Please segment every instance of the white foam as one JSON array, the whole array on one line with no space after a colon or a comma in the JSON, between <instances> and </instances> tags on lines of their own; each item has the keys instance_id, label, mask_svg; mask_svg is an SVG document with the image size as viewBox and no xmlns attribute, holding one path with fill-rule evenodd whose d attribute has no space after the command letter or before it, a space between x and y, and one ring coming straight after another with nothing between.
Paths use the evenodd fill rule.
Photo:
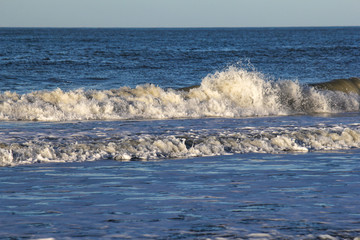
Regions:
<instances>
[{"instance_id":1,"label":"white foam","mask_svg":"<svg viewBox=\"0 0 360 240\"><path fill-rule=\"evenodd\" d=\"M33 139L21 143L2 143L0 150L0 166L4 166L42 162L61 162L90 161L108 159L123 161L171 158L184 158L202 156L210 156L239 153L265 153L300 152L347 149L360 147L360 131L359 126L353 127L339 125L328 127L281 128L270 128L260 131L255 129L249 130L239 129L228 131L214 132L210 134L202 130L198 132L194 131L182 132L181 136L173 135L160 135L138 134L134 136L126 136L110 138L86 138L81 142L77 142L71 137L65 137L60 141L52 141L45 138Z\"/></svg>"},{"instance_id":2,"label":"white foam","mask_svg":"<svg viewBox=\"0 0 360 240\"><path fill-rule=\"evenodd\" d=\"M225 70L208 76L203 79L199 88L192 89L188 92L170 89L166 90L150 84L138 86L133 89L126 87L109 90L90 90L86 91L81 89L65 92L60 89L49 91L37 91L22 95L12 92L6 92L0 95L0 120L21 120L58 121L81 120L158 119L181 118L220 117L233 117L279 115L306 113L324 113L351 111L359 111L359 96L355 94L347 94L340 92L318 91L313 88L304 86L295 81L269 81L260 73L230 66Z\"/></svg>"}]
</instances>

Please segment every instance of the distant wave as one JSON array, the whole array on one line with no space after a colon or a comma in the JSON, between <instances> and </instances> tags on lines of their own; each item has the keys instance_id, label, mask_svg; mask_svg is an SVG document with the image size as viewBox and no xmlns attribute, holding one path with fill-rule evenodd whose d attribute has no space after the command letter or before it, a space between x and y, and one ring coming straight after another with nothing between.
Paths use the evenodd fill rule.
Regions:
<instances>
[{"instance_id":1,"label":"distant wave","mask_svg":"<svg viewBox=\"0 0 360 240\"><path fill-rule=\"evenodd\" d=\"M331 89L328 85L306 86L292 80L271 81L266 79L261 73L235 67L230 67L225 70L208 76L203 79L200 86L186 91L171 89L163 89L152 84L140 85L135 88L124 87L110 90L87 90L79 89L71 91L65 91L58 89L51 91L37 91L22 95L15 92L5 92L0 95L0 120L20 121L53 121L94 120L151 119L191 118L212 117L234 117L257 116L340 112L349 111L359 111L360 96L352 91L324 91L319 89ZM329 84L341 88L348 88L345 83L340 81Z\"/></svg>"},{"instance_id":2,"label":"distant wave","mask_svg":"<svg viewBox=\"0 0 360 240\"><path fill-rule=\"evenodd\" d=\"M353 78L345 79L337 79L330 81L321 83L311 84L310 85L317 89L323 90L338 91L348 93L354 93L360 95L360 78L352 77Z\"/></svg>"}]
</instances>

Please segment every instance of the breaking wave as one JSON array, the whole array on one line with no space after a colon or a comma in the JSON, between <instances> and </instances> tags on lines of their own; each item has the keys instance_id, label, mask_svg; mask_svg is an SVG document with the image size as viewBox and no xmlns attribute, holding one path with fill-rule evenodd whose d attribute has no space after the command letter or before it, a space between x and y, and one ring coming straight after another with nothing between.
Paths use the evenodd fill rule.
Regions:
<instances>
[{"instance_id":1,"label":"breaking wave","mask_svg":"<svg viewBox=\"0 0 360 240\"><path fill-rule=\"evenodd\" d=\"M360 125L356 124L348 126L343 125L308 127L291 127L284 128L280 127L258 128L240 128L212 133L202 130L196 131L192 130L181 134L163 134L159 135L147 134L136 134L125 136L121 135L109 137L99 137L91 138L83 136L79 139L74 139L70 137L45 137L30 139L22 142L10 143L1 143L0 150L0 166L12 166L22 164L29 164L41 162L68 162L91 161L109 159L122 161L179 158L183 158L220 155L240 153L264 153L299 152L360 148Z\"/></svg>"},{"instance_id":2,"label":"breaking wave","mask_svg":"<svg viewBox=\"0 0 360 240\"><path fill-rule=\"evenodd\" d=\"M208 76L203 79L199 87L184 91L173 89L164 89L150 84L137 86L136 88L122 87L118 89L106 90L87 90L79 89L66 92L60 89L49 91L37 91L21 95L14 92L5 92L0 95L0 120L51 121L94 120L153 119L190 118L213 117L234 117L280 115L353 111L359 111L359 94L336 91L325 91L309 86L302 85L296 81L285 80L277 81L267 80L264 75L258 72L235 67L230 67L225 70Z\"/></svg>"}]
</instances>

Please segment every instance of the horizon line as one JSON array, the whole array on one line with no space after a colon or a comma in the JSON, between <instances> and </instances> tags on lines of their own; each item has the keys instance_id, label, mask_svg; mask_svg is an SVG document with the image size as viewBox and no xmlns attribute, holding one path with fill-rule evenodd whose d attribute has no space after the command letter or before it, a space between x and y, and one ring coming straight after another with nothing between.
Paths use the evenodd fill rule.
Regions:
<instances>
[{"instance_id":1,"label":"horizon line","mask_svg":"<svg viewBox=\"0 0 360 240\"><path fill-rule=\"evenodd\" d=\"M46 29L44 28L63 29L81 29L79 28L86 29L224 29L257 28L328 28L351 27L360 27L360 25L317 25L305 25L303 26L240 26L233 26L229 27L225 26L209 27L211 26L204 27L198 26L188 27L190 26L178 27L180 26L174 27L158 27L154 26L148 27L130 27L132 26L124 27L115 26L111 27L99 26L101 27L93 26L0 26L0 28L17 28L21 29L28 28L41 28Z\"/></svg>"}]
</instances>

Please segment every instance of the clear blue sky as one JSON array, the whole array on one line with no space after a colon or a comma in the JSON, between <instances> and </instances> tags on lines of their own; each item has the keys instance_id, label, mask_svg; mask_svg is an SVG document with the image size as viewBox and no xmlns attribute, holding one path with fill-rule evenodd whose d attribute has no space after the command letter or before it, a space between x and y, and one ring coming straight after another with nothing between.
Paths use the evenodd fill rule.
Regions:
<instances>
[{"instance_id":1,"label":"clear blue sky","mask_svg":"<svg viewBox=\"0 0 360 240\"><path fill-rule=\"evenodd\" d=\"M360 0L0 0L0 27L262 27L285 26L360 26Z\"/></svg>"}]
</instances>

